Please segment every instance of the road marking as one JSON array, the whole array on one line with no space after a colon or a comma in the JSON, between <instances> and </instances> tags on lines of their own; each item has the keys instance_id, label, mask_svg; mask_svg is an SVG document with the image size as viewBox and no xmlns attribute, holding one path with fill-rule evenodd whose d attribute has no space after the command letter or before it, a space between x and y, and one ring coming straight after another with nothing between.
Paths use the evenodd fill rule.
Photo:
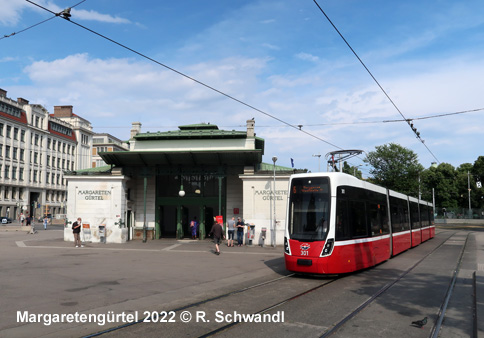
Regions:
<instances>
[{"instance_id":1,"label":"road marking","mask_svg":"<svg viewBox=\"0 0 484 338\"><path fill-rule=\"evenodd\" d=\"M64 247L54 246L29 246L24 243L24 241L16 241L16 246L25 248L42 249L61 249L86 250L104 250L113 251L152 252L159 252L182 253L200 253L213 254L212 248L205 250L171 250L179 246L182 244L175 244L171 246L161 249L141 249L121 248L90 247L78 248L71 246ZM229 254L236 254L270 256L280 257L283 256L283 252L273 253L257 252L225 251L221 251L222 255Z\"/></svg>"},{"instance_id":2,"label":"road marking","mask_svg":"<svg viewBox=\"0 0 484 338\"><path fill-rule=\"evenodd\" d=\"M164 251L168 251L172 249L182 245L183 244L176 244L172 245L161 250Z\"/></svg>"}]
</instances>

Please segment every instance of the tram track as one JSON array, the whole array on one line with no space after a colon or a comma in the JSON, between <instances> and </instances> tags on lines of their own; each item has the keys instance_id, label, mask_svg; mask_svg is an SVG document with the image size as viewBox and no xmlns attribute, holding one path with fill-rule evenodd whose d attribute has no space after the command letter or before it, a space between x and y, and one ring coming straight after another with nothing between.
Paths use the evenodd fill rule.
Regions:
<instances>
[{"instance_id":1,"label":"tram track","mask_svg":"<svg viewBox=\"0 0 484 338\"><path fill-rule=\"evenodd\" d=\"M283 281L296 275L297 274L291 273L290 274L259 283L215 296L168 310L165 312L174 312L176 313L191 309L210 303L218 301L263 287ZM339 278L334 278L332 279L327 279L322 283L298 293L288 298L278 302L255 313L254 314L264 313L274 308L298 298L311 292L321 288L337 280ZM112 333L118 332L129 327L133 327L144 322L145 318L137 321L131 322L91 334L82 337L85 338L97 337ZM225 325L202 335L199 337L209 337L241 323L235 321L235 322Z\"/></svg>"},{"instance_id":2,"label":"tram track","mask_svg":"<svg viewBox=\"0 0 484 338\"><path fill-rule=\"evenodd\" d=\"M338 322L330 329L323 333L319 338L324 338L329 337L336 333L347 324L364 309L374 302L379 297L389 290L393 286L403 279L407 275L429 257L443 246L454 234L453 232L449 237L431 251L424 256L413 265L402 273L394 280L388 283L376 292L363 303ZM456 266L453 271L453 274L446 292L446 294L438 312L436 321L435 321L429 338L438 338L442 323L445 317L445 313L454 288L458 273L460 269L470 233L466 236L465 244L462 247Z\"/></svg>"},{"instance_id":3,"label":"tram track","mask_svg":"<svg viewBox=\"0 0 484 338\"><path fill-rule=\"evenodd\" d=\"M406 276L449 241L457 232L451 232L451 234L443 239L441 243L427 253L411 266L376 291L366 300L336 323L326 327L319 337L329 337L335 334L351 322L355 317L376 300L390 290ZM208 307L213 306L217 306L217 301L226 302L234 301L232 297L236 297L264 287L269 287L272 289L279 289L281 282L288 281L288 279L294 277L295 273L287 275L225 293L216 296L175 308L169 311L179 312L191 309L193 313L196 308L203 306ZM444 318L447 306L452 293L466 247L469 236L468 234L460 251L460 255L455 267L444 298L432 326L432 332L429 337L437 337ZM327 278L323 281L299 291L295 294L266 306L262 309L258 311L251 311L251 314L263 314L299 299L300 299L335 282L342 277L338 277L332 278ZM233 334L231 331L243 323L236 321L227 324L222 323L218 326L207 329L205 333L197 332L195 336L202 337L210 337L219 335L226 336ZM140 324L141 320L89 335L84 337L95 337L110 333L121 333L123 329ZM351 274L343 276L351 278Z\"/></svg>"}]
</instances>

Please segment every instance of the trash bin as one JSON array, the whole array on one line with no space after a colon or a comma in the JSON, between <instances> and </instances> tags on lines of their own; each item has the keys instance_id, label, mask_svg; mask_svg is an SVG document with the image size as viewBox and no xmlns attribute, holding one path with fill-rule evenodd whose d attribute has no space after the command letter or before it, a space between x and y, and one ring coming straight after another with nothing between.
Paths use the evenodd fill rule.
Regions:
<instances>
[{"instance_id":1,"label":"trash bin","mask_svg":"<svg viewBox=\"0 0 484 338\"><path fill-rule=\"evenodd\" d=\"M246 245L251 246L253 245L253 241L255 237L255 225L253 224L248 224L247 227L247 232Z\"/></svg>"},{"instance_id":2,"label":"trash bin","mask_svg":"<svg viewBox=\"0 0 484 338\"><path fill-rule=\"evenodd\" d=\"M267 229L266 227L262 227L261 229L260 240L260 244L263 248L264 247L266 236L267 238Z\"/></svg>"},{"instance_id":3,"label":"trash bin","mask_svg":"<svg viewBox=\"0 0 484 338\"><path fill-rule=\"evenodd\" d=\"M102 243L106 243L105 232L105 227L104 225L100 225L99 228L99 232L100 242Z\"/></svg>"}]
</instances>

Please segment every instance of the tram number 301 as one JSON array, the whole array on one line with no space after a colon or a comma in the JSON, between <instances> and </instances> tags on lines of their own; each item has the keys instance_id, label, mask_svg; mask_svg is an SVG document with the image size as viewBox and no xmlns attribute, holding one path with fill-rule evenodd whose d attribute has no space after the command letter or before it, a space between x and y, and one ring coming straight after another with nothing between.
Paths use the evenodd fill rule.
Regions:
<instances>
[{"instance_id":1,"label":"tram number 301","mask_svg":"<svg viewBox=\"0 0 484 338\"><path fill-rule=\"evenodd\" d=\"M308 250L301 250L301 256L308 256L309 254L308 255Z\"/></svg>"}]
</instances>

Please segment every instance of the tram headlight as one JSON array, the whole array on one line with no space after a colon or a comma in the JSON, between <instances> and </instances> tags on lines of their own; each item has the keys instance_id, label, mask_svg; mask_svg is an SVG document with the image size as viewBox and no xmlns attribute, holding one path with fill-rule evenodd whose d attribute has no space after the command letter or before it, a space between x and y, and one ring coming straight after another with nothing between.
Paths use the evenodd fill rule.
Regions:
<instances>
[{"instance_id":1,"label":"tram headlight","mask_svg":"<svg viewBox=\"0 0 484 338\"><path fill-rule=\"evenodd\" d=\"M288 237L284 237L284 251L286 254L290 254L289 244L287 238Z\"/></svg>"},{"instance_id":2,"label":"tram headlight","mask_svg":"<svg viewBox=\"0 0 484 338\"><path fill-rule=\"evenodd\" d=\"M328 239L325 244L325 245L321 254L321 256L327 256L331 254L334 244L334 239Z\"/></svg>"}]
</instances>

